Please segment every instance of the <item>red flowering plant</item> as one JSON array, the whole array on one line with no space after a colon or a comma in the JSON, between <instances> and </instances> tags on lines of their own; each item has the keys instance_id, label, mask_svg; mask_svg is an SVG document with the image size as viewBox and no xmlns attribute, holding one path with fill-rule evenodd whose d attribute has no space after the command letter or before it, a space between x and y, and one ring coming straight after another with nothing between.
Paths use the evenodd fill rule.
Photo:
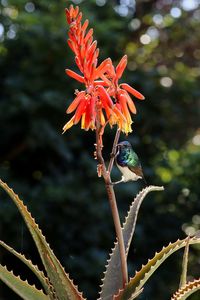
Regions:
<instances>
[{"instance_id":1,"label":"red flowering plant","mask_svg":"<svg viewBox=\"0 0 200 300\"><path fill-rule=\"evenodd\" d=\"M70 6L66 11L66 17L69 25L68 44L75 55L75 61L81 75L69 69L66 69L66 74L85 85L85 90L75 92L76 97L67 109L67 113L75 112L74 116L66 124L63 129L65 131L81 120L81 128L87 130L89 129L96 130L96 150L95 155L99 162L98 169L98 176L103 175L107 187L108 195L110 201L120 248L122 268L123 278L123 286L127 281L127 265L125 261L125 252L117 206L113 206L112 202L116 202L113 188L111 185L110 174L112 167L120 132L121 131L127 134L132 131L131 127L132 121L130 111L135 114L136 110L134 103L128 93L143 101L144 96L126 83L118 84L127 65L127 55L123 56L115 69L110 58L106 59L98 66L99 49L97 47L97 42L93 40L93 29L87 30L89 23L87 19L82 25L82 14L77 7ZM102 136L104 128L108 123L110 126L117 125L118 128L112 154L113 157L107 170L102 154L102 147L103 145Z\"/></svg>"},{"instance_id":2,"label":"red flowering plant","mask_svg":"<svg viewBox=\"0 0 200 300\"><path fill-rule=\"evenodd\" d=\"M98 161L98 175L103 177L110 205L116 233L116 241L109 258L101 285L100 300L129 300L136 299L143 291L145 284L161 264L173 253L181 248L185 247L182 271L179 290L172 296L171 300L184 300L194 292L200 289L200 279L186 282L189 245L200 243L200 238L198 234L169 244L160 251L151 259L131 278L129 277L127 267L127 258L131 242L135 229L139 209L146 195L152 191L161 191L164 187L152 186L146 186L135 198L131 205L123 226L121 225L114 188L114 184L111 180L111 173L114 161L118 163L122 171L124 177L121 181L136 180L143 177L141 166L137 163L133 173L132 163L137 159L137 155L131 150L130 145L127 141L118 143L121 131L127 135L131 132L132 119L131 113L136 114L136 108L131 96L143 101L144 96L126 83L119 83L127 64L127 58L125 54L115 68L110 57L98 64L99 52L96 41L93 41L93 29L88 29L89 21L82 22L82 14L77 7L70 6L66 11L66 17L69 25L68 44L75 55L75 62L81 74L67 68L65 73L84 85L84 89L80 91L76 90L74 99L67 109L67 113L75 113L63 128L64 132L81 121L81 128L85 130L93 129L96 133L95 152L95 157ZM0 179L0 185L12 199L22 216L33 238L39 252L44 268L43 272L23 255L19 253L0 240L0 245L17 257L37 276L41 284L42 290L38 289L14 274L4 266L0 264L0 279L23 299L28 300L84 300L83 296L68 275L53 252L35 221L24 204L9 186ZM104 127L109 125L112 129L114 125L117 127L109 163L105 163L102 152ZM129 148L128 153L132 153L133 157L126 164L118 159L121 149Z\"/></svg>"},{"instance_id":3,"label":"red flowering plant","mask_svg":"<svg viewBox=\"0 0 200 300\"><path fill-rule=\"evenodd\" d=\"M116 124L121 131L127 134L131 132L132 119L129 110L133 113L136 113L136 109L134 104L128 93L130 93L138 99L143 100L144 96L136 90L125 83L119 84L118 81L122 76L127 64L127 55L123 56L116 68L114 68L111 58L106 59L98 66L99 49L97 47L97 41L93 41L93 29L87 30L89 23L87 19L82 25L82 14L77 6L75 9L72 5L69 9L66 9L66 16L69 27L69 34L68 44L74 53L76 65L81 73L81 75L69 69L66 69L66 74L85 85L85 90L81 91L75 91L76 97L67 109L67 113L75 112L74 116L66 123L63 129L65 131L77 123L81 120L81 128L86 130L91 129L96 129L100 126L103 127L108 123L112 126Z\"/></svg>"}]
</instances>

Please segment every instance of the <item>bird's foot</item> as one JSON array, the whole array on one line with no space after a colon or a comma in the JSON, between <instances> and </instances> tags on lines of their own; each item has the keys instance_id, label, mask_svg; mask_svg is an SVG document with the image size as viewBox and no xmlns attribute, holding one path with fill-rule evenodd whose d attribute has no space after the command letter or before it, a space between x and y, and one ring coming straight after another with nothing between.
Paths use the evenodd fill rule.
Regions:
<instances>
[{"instance_id":1,"label":"bird's foot","mask_svg":"<svg viewBox=\"0 0 200 300\"><path fill-rule=\"evenodd\" d=\"M110 182L110 185L114 185L124 182L124 178L122 176L122 179L118 181L114 182Z\"/></svg>"}]
</instances>

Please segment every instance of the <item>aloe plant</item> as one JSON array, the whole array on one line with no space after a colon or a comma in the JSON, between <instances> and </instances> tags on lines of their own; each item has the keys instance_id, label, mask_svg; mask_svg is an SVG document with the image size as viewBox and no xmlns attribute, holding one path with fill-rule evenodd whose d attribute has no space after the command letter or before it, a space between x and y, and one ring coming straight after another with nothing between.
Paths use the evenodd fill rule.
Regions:
<instances>
[{"instance_id":1,"label":"aloe plant","mask_svg":"<svg viewBox=\"0 0 200 300\"><path fill-rule=\"evenodd\" d=\"M65 300L70 299L77 300L84 299L81 293L77 289L77 288L70 279L68 275L54 254L47 242L41 231L24 204L14 192L13 190L8 187L5 183L0 180L0 185L7 193L11 198L21 214L30 232L39 252L42 261L47 274L47 277L44 276L43 272L39 271L39 267L35 266L22 255L18 253L13 249L2 242L0 245L6 248L28 266L35 274L42 284L44 291L40 291L35 288L31 286L26 282L17 277L15 281L12 279L15 278L13 273L8 271L5 267L1 266L2 268L0 274L1 279L10 287L20 296L24 299L52 299Z\"/></svg>"},{"instance_id":2,"label":"aloe plant","mask_svg":"<svg viewBox=\"0 0 200 300\"><path fill-rule=\"evenodd\" d=\"M18 252L0 240L0 245L9 251L24 263L37 277L41 283L43 290L39 290L32 286L26 281L21 280L19 276L15 276L12 271L8 271L5 266L0 265L0 278L5 283L19 295L24 299L30 300L41 299L56 299L60 300L69 299L84 299L82 293L80 293L54 254L38 226L26 207L16 194L5 183L0 180L0 186L4 189L14 202L22 216L33 238L38 250L47 274L46 277L42 271L23 255ZM188 239L188 238L171 243L160 251L156 253L154 257L148 261L146 265L143 265L140 271L136 272L135 276L130 279L126 287L123 290L121 284L122 281L120 271L120 257L118 243L116 242L109 259L104 277L100 295L102 300L113 299L127 300L137 298L144 289L145 284L160 265L171 255L176 251L191 244L200 243L200 238L195 236ZM142 190L135 198L130 208L123 227L123 234L127 256L133 235L140 206L146 195L151 191L158 191L163 190L163 187L149 186ZM192 293L200 289L200 284L198 280L190 283L185 283L173 297L173 300L185 299Z\"/></svg>"},{"instance_id":3,"label":"aloe plant","mask_svg":"<svg viewBox=\"0 0 200 300\"><path fill-rule=\"evenodd\" d=\"M99 177L103 177L110 205L116 233L116 241L109 257L103 277L100 294L100 300L132 300L138 298L145 288L145 284L149 281L154 273L166 259L181 248L185 248L180 279L180 285L178 291L174 293L171 300L185 300L193 293L200 289L200 279L187 282L187 271L189 251L189 245L200 243L200 238L199 234L171 243L159 251L144 265L137 271L133 277L129 277L127 267L128 253L135 230L139 210L143 201L151 191L164 191L163 187L149 185L137 194L131 205L123 225L121 225L114 186L111 180L111 174L114 162L119 153L119 140L121 132L128 134L132 131L131 127L132 121L130 112L136 113L136 108L129 94L140 100L144 99L143 95L125 83L121 84L118 83L125 69L127 62L127 55L123 56L116 68L113 65L112 60L108 58L98 65L99 50L96 41L93 42L93 29L86 30L89 23L87 19L82 25L82 15L77 7L70 6L66 11L67 22L70 26L68 43L75 55L75 60L82 76L69 69L65 70L68 75L85 85L85 90L75 92L76 97L67 110L67 114L75 111L74 116L67 122L63 129L67 130L81 121L81 128L87 130L91 129L96 131L95 158L98 162L97 171ZM65 270L47 242L39 227L26 206L7 184L0 180L0 185L13 201L20 213L34 241L43 264L43 270L41 270L23 255L15 250L4 242L0 240L0 245L16 257L27 266L40 281L42 290L38 289L14 274L15 271L11 271L0 264L0 279L17 294L23 299L28 300L84 300L83 295ZM116 134L114 139L110 161L106 165L103 155L103 138L104 130L107 125L117 126ZM134 175L130 176L130 180L142 179L143 175L140 164L138 163ZM127 162L125 171L134 172Z\"/></svg>"}]
</instances>

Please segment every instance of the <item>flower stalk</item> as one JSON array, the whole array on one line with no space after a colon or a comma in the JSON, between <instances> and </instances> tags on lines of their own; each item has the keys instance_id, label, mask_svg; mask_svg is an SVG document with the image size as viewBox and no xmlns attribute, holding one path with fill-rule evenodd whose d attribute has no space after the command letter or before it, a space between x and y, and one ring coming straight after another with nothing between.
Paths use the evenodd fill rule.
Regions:
<instances>
[{"instance_id":1,"label":"flower stalk","mask_svg":"<svg viewBox=\"0 0 200 300\"><path fill-rule=\"evenodd\" d=\"M144 96L138 91L133 88L126 83L119 83L127 65L128 57L124 55L115 68L111 58L107 58L99 64L99 50L97 47L97 41L93 39L93 29L88 29L89 20L82 22L82 14L79 10L78 6L74 8L72 5L66 11L66 18L69 25L68 40L68 44L75 56L75 62L78 69L78 73L68 69L65 70L66 74L85 86L82 91L76 90L74 99L66 111L68 113L75 113L63 128L64 132L80 122L82 129L87 130L91 129L96 131L96 148L95 157L98 161L97 172L99 177L103 176L110 205L116 233L121 261L122 283L123 288L128 281L128 275L125 248L120 219L114 189L111 180L111 173L116 153L116 148L121 132L127 134L133 131L131 127L133 122L130 114L136 114L136 108L134 103L129 94L140 100L144 100ZM102 154L103 144L103 136L104 130L107 125L113 126L117 124L117 129L112 149L111 157L107 168Z\"/></svg>"},{"instance_id":2,"label":"flower stalk","mask_svg":"<svg viewBox=\"0 0 200 300\"><path fill-rule=\"evenodd\" d=\"M96 157L100 165L101 165L102 175L104 179L106 189L110 206L113 220L115 228L116 235L119 246L120 257L121 261L122 283L123 289L128 282L128 275L127 264L126 255L123 236L122 229L117 205L116 198L113 186L111 183L111 178L110 174L112 169L113 164L116 150L116 146L118 142L120 134L120 130L118 129L117 129L112 149L111 157L108 168L107 170L106 167L104 159L102 155L102 146L100 132L101 128L97 124L96 137Z\"/></svg>"}]
</instances>

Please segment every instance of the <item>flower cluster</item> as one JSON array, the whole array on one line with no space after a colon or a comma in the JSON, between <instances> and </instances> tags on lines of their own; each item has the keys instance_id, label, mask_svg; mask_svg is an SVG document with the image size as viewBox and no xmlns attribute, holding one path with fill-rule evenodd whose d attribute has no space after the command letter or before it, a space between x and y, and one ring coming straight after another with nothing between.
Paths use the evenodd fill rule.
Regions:
<instances>
[{"instance_id":1,"label":"flower cluster","mask_svg":"<svg viewBox=\"0 0 200 300\"><path fill-rule=\"evenodd\" d=\"M119 84L118 81L122 76L127 64L127 57L125 54L115 69L110 58L105 59L99 66L98 64L99 50L97 47L97 41L93 41L93 29L88 29L89 23L87 19L82 25L82 14L79 10L78 6L74 8L71 4L70 9L66 9L66 17L69 25L68 44L75 55L75 61L81 75L69 69L66 69L66 74L85 85L85 90L80 91L76 90L75 93L75 98L68 108L67 113L75 112L73 116L66 124L63 128L64 132L72 126L81 121L81 128L86 130L91 129L97 129L97 123L99 127L103 127L108 123L112 126L116 124L123 132L127 134L132 131L131 129L132 119L129 111L135 114L136 110L135 106L129 94L131 94L142 101L145 97L126 83Z\"/></svg>"}]
</instances>

